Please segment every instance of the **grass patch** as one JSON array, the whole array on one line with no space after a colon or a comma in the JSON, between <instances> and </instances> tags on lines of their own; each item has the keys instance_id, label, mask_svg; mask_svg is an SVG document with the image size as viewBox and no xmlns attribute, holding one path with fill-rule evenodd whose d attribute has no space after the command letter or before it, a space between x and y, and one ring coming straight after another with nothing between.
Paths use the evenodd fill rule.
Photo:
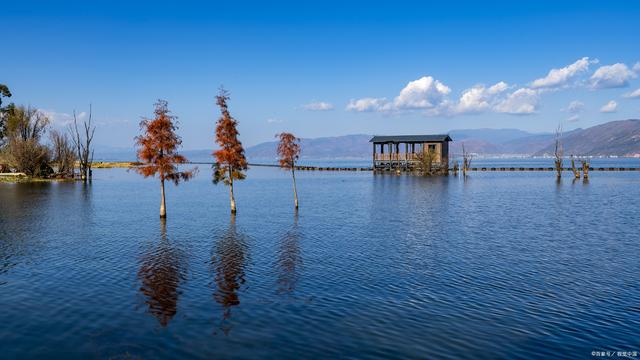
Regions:
<instances>
[{"instance_id":1,"label":"grass patch","mask_svg":"<svg viewBox=\"0 0 640 360\"><path fill-rule=\"evenodd\" d=\"M104 168L129 168L141 165L141 163L139 162L96 162L92 163L92 168L99 168L97 169Z\"/></svg>"}]
</instances>

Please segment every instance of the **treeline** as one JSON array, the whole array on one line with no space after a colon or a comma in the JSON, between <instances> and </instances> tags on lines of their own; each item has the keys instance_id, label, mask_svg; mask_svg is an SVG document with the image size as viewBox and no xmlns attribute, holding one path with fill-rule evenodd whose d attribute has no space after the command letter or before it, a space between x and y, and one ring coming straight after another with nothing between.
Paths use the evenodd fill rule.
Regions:
<instances>
[{"instance_id":1,"label":"treeline","mask_svg":"<svg viewBox=\"0 0 640 360\"><path fill-rule=\"evenodd\" d=\"M142 164L134 169L145 177L158 177L160 181L161 194L160 217L166 218L165 182L169 181L177 185L181 182L190 180L195 174L198 168L185 170L178 167L188 162L187 158L177 152L182 142L177 132L177 117L172 115L165 100L158 100L155 105L154 118L144 118L140 123L142 134L135 138L137 149L137 157ZM246 178L247 162L245 155L245 151L239 138L238 123L231 114L228 107L229 93L222 88L216 98L216 102L221 114L216 123L215 132L215 141L219 149L211 153L215 160L212 170L213 183L217 184L221 182L229 187L230 209L235 214L237 210L234 194L234 181L239 181ZM298 204L294 169L300 153L300 140L291 133L282 133L276 135L280 140L277 150L282 167L291 171L293 182L294 204L297 210Z\"/></svg>"},{"instance_id":2,"label":"treeline","mask_svg":"<svg viewBox=\"0 0 640 360\"><path fill-rule=\"evenodd\" d=\"M91 109L88 121L82 121L82 132L80 131L75 111L73 115L74 121L66 130L52 129L50 119L41 111L35 107L9 103L3 106L3 101L7 101L13 95L6 85L0 84L0 173L9 172L19 172L31 177L46 178L77 178L87 181L91 179L91 163L93 155L92 141L95 130L91 123Z\"/></svg>"}]
</instances>

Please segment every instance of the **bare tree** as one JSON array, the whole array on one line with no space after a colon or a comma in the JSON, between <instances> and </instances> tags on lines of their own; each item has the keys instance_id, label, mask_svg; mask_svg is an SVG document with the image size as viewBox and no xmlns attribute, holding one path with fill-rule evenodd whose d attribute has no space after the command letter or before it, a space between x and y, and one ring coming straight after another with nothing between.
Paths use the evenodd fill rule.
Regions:
<instances>
[{"instance_id":1,"label":"bare tree","mask_svg":"<svg viewBox=\"0 0 640 360\"><path fill-rule=\"evenodd\" d=\"M32 139L38 142L49 126L50 121L46 115L35 107L27 106L16 106L11 109L8 115L6 122L7 133L10 141L13 139L17 139L26 141Z\"/></svg>"},{"instance_id":2,"label":"bare tree","mask_svg":"<svg viewBox=\"0 0 640 360\"><path fill-rule=\"evenodd\" d=\"M57 164L57 173L65 177L73 177L74 173L76 157L75 150L67 134L53 129L50 134L52 149L52 161Z\"/></svg>"},{"instance_id":3,"label":"bare tree","mask_svg":"<svg viewBox=\"0 0 640 360\"><path fill-rule=\"evenodd\" d=\"M458 176L459 168L459 161L457 160L452 160L452 164L451 166L453 170L454 176Z\"/></svg>"},{"instance_id":4,"label":"bare tree","mask_svg":"<svg viewBox=\"0 0 640 360\"><path fill-rule=\"evenodd\" d=\"M470 168L472 160L472 155L468 152L467 152L463 142L462 146L463 158L463 176L466 176Z\"/></svg>"},{"instance_id":5,"label":"bare tree","mask_svg":"<svg viewBox=\"0 0 640 360\"><path fill-rule=\"evenodd\" d=\"M73 112L74 124L69 129L74 147L75 147L79 164L80 177L84 181L90 180L92 176L92 172L91 168L94 154L94 150L91 145L95 131L95 126L92 126L92 106L90 105L88 121L83 121L83 126L84 132L81 136L78 125L78 122L75 110Z\"/></svg>"},{"instance_id":6,"label":"bare tree","mask_svg":"<svg viewBox=\"0 0 640 360\"><path fill-rule=\"evenodd\" d=\"M557 178L560 179L562 175L563 157L563 150L561 141L562 135L562 125L559 125L556 130L555 135L555 144L554 155L555 159L554 161L555 165L555 169L557 173Z\"/></svg>"}]
</instances>

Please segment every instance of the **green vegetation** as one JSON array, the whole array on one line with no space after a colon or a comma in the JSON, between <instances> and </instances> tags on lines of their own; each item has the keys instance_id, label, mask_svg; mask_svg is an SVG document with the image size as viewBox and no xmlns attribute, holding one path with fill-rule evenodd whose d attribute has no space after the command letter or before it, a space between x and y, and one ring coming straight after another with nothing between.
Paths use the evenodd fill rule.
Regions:
<instances>
[{"instance_id":1,"label":"green vegetation","mask_svg":"<svg viewBox=\"0 0 640 360\"><path fill-rule=\"evenodd\" d=\"M88 122L84 123L84 137L78 130L77 120L74 113L74 127L67 129L70 135L58 129L51 129L50 119L36 107L11 104L2 107L2 99L13 96L7 85L0 84L0 173L23 173L24 177L13 175L2 176L2 181L35 181L39 179L74 179L78 177L86 181L91 178L91 160L93 152L91 142L95 128L91 126L91 115ZM45 133L50 134L48 143L43 142ZM79 164L79 177L76 173L76 164Z\"/></svg>"}]
</instances>

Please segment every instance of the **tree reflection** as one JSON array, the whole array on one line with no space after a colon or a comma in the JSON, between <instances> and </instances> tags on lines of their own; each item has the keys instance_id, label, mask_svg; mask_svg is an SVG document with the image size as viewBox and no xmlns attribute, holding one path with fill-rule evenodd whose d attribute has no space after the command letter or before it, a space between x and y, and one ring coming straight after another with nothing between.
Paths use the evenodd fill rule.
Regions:
<instances>
[{"instance_id":1,"label":"tree reflection","mask_svg":"<svg viewBox=\"0 0 640 360\"><path fill-rule=\"evenodd\" d=\"M232 214L228 230L219 238L214 247L211 263L216 285L216 289L213 295L215 301L223 307L223 318L220 327L223 332L227 335L231 329L230 318L231 320L231 309L240 304L239 291L241 287L245 282L245 269L248 257L247 252L247 246L245 236L238 232L235 223L235 215Z\"/></svg>"},{"instance_id":2,"label":"tree reflection","mask_svg":"<svg viewBox=\"0 0 640 360\"><path fill-rule=\"evenodd\" d=\"M140 291L146 298L145 302L149 308L149 312L156 317L162 326L166 326L176 313L178 300L180 293L178 289L181 281L185 280L184 271L183 256L180 250L171 244L166 232L166 219L160 219L160 241L157 246L153 247L142 257L140 271L139 269L138 276L142 284Z\"/></svg>"},{"instance_id":3,"label":"tree reflection","mask_svg":"<svg viewBox=\"0 0 640 360\"><path fill-rule=\"evenodd\" d=\"M276 264L278 276L277 281L278 286L277 293L290 295L294 293L300 274L300 269L302 265L302 259L300 245L300 234L298 228L298 213L296 212L294 216L294 222L291 228L282 238L279 244L278 256Z\"/></svg>"}]
</instances>

